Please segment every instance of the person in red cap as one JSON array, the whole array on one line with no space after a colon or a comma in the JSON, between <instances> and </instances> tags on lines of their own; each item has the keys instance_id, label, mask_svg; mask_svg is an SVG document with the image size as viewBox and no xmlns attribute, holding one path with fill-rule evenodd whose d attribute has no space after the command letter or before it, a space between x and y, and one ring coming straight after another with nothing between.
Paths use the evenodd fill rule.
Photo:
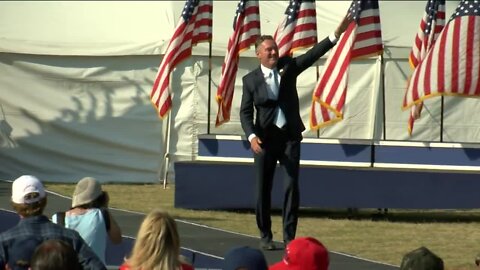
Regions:
<instances>
[{"instance_id":1,"label":"person in red cap","mask_svg":"<svg viewBox=\"0 0 480 270\"><path fill-rule=\"evenodd\" d=\"M283 259L281 261L270 266L268 270L328 270L329 262L329 257L327 248L320 242L314 238L308 237L298 238L293 240L287 245Z\"/></svg>"}]
</instances>

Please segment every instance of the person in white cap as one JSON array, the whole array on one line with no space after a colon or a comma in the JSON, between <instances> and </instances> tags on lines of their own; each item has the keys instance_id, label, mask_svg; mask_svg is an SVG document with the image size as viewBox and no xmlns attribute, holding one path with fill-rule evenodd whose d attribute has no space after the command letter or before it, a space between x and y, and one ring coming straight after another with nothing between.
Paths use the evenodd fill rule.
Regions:
<instances>
[{"instance_id":1,"label":"person in white cap","mask_svg":"<svg viewBox=\"0 0 480 270\"><path fill-rule=\"evenodd\" d=\"M43 185L35 176L27 175L23 175L15 180L12 185L12 191L11 200L13 208L20 216L20 220L18 224L12 228L0 234L0 269L28 269L30 265L30 261L36 247L48 239L60 239L70 244L78 254L78 258L84 269L89 269L102 270L107 268L76 231L64 228L51 222L43 213L45 207L47 203L47 196Z\"/></svg>"},{"instance_id":2,"label":"person in white cap","mask_svg":"<svg viewBox=\"0 0 480 270\"><path fill-rule=\"evenodd\" d=\"M73 193L71 209L66 212L59 212L52 216L53 223L62 224L68 228L76 230L104 263L108 237L112 243L117 244L121 243L122 239L121 230L113 217L108 210L109 197L107 192L102 190L101 184L95 178L89 177L85 177L78 182Z\"/></svg>"}]
</instances>

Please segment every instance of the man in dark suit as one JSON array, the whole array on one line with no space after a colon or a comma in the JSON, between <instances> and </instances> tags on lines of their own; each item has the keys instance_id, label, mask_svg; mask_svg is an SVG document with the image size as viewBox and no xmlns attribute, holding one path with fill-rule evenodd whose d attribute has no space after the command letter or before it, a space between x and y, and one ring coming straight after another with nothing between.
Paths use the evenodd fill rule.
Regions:
<instances>
[{"instance_id":1,"label":"man in dark suit","mask_svg":"<svg viewBox=\"0 0 480 270\"><path fill-rule=\"evenodd\" d=\"M285 245L295 238L298 217L299 199L299 190L298 183L300 152L300 143L302 139L302 133L305 129L299 111L299 102L296 85L297 76L306 69L312 65L323 55L334 46L337 40L346 29L351 20L347 15L336 29L334 33L317 44L304 54L295 58L287 57L279 58L277 45L272 36L264 35L258 38L255 45L257 57L260 61L260 66L243 77L243 93L240 111L240 116L242 127L251 144L251 148L254 154L254 164L256 168L257 190L256 220L261 236L261 248L267 250L275 249L272 239L270 210L271 202L271 192L276 164L278 160L285 171L283 207L282 211L283 225L283 240ZM256 112L254 123L254 107Z\"/></svg>"}]
</instances>

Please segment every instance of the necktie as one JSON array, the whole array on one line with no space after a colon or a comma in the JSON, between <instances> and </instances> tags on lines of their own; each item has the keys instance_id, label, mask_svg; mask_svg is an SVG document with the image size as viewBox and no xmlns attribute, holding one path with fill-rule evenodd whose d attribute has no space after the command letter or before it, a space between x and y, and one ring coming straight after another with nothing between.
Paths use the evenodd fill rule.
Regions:
<instances>
[{"instance_id":1,"label":"necktie","mask_svg":"<svg viewBox=\"0 0 480 270\"><path fill-rule=\"evenodd\" d=\"M280 107L281 106L278 106L276 116L274 122L277 127L282 128L285 126L286 122L285 116L283 112ZM279 93L279 78L278 73L276 70L272 70L273 78L273 85L272 90L277 99L278 99Z\"/></svg>"}]
</instances>

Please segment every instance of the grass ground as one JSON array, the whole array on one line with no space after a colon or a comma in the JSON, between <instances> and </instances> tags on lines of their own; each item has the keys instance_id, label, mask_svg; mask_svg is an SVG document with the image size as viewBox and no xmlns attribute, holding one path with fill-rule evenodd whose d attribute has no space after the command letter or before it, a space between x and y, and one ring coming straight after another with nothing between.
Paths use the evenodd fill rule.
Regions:
<instances>
[{"instance_id":1,"label":"grass ground","mask_svg":"<svg viewBox=\"0 0 480 270\"><path fill-rule=\"evenodd\" d=\"M475 257L480 251L480 210L456 211L451 210L433 211L418 211L395 209L390 209L388 215L377 215L377 209L362 209L353 216L345 210L315 209L302 209L300 215L297 236L312 236L320 240L331 250L342 252L373 260L396 265L400 264L402 256L407 252L421 246L425 246L444 259L446 266L448 270L472 270L477 269L473 262ZM174 186L170 184L166 190L160 184L130 184L105 184L104 189L110 193L110 206L146 213L155 208L162 208L167 210L176 218L251 235L258 235L254 213L246 210L228 211L202 211L174 208ZM55 184L51 183L46 185L49 190L69 196L73 193L74 185L70 184ZM275 240L281 240L281 221L280 212L276 212L272 219Z\"/></svg>"}]
</instances>

